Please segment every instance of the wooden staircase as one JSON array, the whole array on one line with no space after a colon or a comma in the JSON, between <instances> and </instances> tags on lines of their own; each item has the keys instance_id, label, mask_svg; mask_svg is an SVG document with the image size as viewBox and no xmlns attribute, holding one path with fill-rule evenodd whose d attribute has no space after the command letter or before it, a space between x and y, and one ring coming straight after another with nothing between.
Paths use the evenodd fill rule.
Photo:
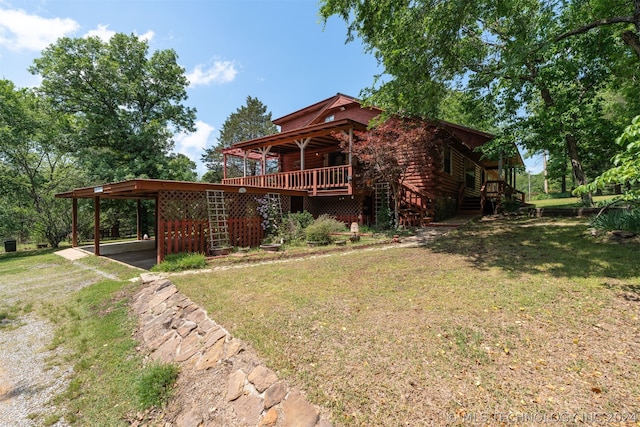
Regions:
<instances>
[{"instance_id":1,"label":"wooden staircase","mask_svg":"<svg viewBox=\"0 0 640 427\"><path fill-rule=\"evenodd\" d=\"M404 226L417 227L421 227L426 225L434 219L435 213L432 202L433 198L427 193L409 184L403 184L401 191L399 216L399 225Z\"/></svg>"},{"instance_id":2,"label":"wooden staircase","mask_svg":"<svg viewBox=\"0 0 640 427\"><path fill-rule=\"evenodd\" d=\"M471 215L482 214L482 198L479 196L464 196L461 201L458 208L458 213L461 215Z\"/></svg>"}]
</instances>

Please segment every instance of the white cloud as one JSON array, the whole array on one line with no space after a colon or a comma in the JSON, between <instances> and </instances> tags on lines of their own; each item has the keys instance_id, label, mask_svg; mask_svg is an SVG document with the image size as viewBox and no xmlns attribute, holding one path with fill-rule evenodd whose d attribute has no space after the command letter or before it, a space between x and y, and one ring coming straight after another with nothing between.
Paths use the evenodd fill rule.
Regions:
<instances>
[{"instance_id":1,"label":"white cloud","mask_svg":"<svg viewBox=\"0 0 640 427\"><path fill-rule=\"evenodd\" d=\"M190 83L190 87L194 87L198 85L208 85L212 83L219 83L217 84L227 83L233 81L238 72L233 62L229 61L215 61L211 67L205 69L203 65L199 65L195 67L194 71L190 73L186 76Z\"/></svg>"},{"instance_id":2,"label":"white cloud","mask_svg":"<svg viewBox=\"0 0 640 427\"><path fill-rule=\"evenodd\" d=\"M92 37L96 37L100 38L104 42L109 42L112 36L116 34L116 32L108 29L108 25L98 24L98 28L88 31L84 36L85 38Z\"/></svg>"},{"instance_id":3,"label":"white cloud","mask_svg":"<svg viewBox=\"0 0 640 427\"><path fill-rule=\"evenodd\" d=\"M108 25L99 24L97 28L89 31L83 37L97 37L101 39L105 43L109 42L112 36L116 34L116 31L108 29ZM145 41L149 41L153 38L155 34L153 31L150 30L145 33L141 35L137 35L139 39Z\"/></svg>"},{"instance_id":4,"label":"white cloud","mask_svg":"<svg viewBox=\"0 0 640 427\"><path fill-rule=\"evenodd\" d=\"M63 37L78 30L80 26L77 22L72 19L52 18L46 18L36 15L31 15L22 10L0 9L0 46L5 46L14 51L24 50L41 51L49 45L55 42L58 38Z\"/></svg>"},{"instance_id":5,"label":"white cloud","mask_svg":"<svg viewBox=\"0 0 640 427\"><path fill-rule=\"evenodd\" d=\"M214 127L202 121L196 121L196 131L192 133L181 133L175 136L176 151L186 155L198 164L203 150L209 145L209 140L215 129Z\"/></svg>"}]
</instances>

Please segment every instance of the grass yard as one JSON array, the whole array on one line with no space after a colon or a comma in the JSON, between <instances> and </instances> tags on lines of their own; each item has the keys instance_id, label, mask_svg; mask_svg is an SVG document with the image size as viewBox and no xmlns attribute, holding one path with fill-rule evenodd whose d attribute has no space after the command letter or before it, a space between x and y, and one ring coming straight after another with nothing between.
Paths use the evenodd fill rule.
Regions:
<instances>
[{"instance_id":1,"label":"grass yard","mask_svg":"<svg viewBox=\"0 0 640 427\"><path fill-rule=\"evenodd\" d=\"M536 208L570 208L583 207L583 206L579 197L571 197L567 198L552 198L548 199L538 200L529 201L528 203L534 204ZM593 196L593 200L594 204L612 199L616 196L609 195L604 196Z\"/></svg>"},{"instance_id":2,"label":"grass yard","mask_svg":"<svg viewBox=\"0 0 640 427\"><path fill-rule=\"evenodd\" d=\"M267 265L253 266L172 278L180 290L209 311L209 315L239 337L250 342L280 376L306 390L311 401L330 409L335 425L363 426L434 425L497 425L508 416L512 425L517 417L563 416L562 425L594 425L610 417L614 421L640 417L640 330L640 276L637 244L614 244L598 242L588 235L586 221L542 219L503 219L482 221L453 232L428 248L401 248L367 251Z\"/></svg>"}]
</instances>

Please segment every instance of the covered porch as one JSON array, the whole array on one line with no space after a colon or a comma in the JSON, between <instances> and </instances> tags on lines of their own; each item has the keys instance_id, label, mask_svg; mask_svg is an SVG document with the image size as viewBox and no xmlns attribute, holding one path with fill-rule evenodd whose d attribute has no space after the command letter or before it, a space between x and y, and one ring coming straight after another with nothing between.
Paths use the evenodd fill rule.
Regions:
<instances>
[{"instance_id":1,"label":"covered porch","mask_svg":"<svg viewBox=\"0 0 640 427\"><path fill-rule=\"evenodd\" d=\"M223 151L224 167L224 175L223 184L257 186L255 187L304 191L313 196L333 196L350 195L354 194L353 177L353 159L351 152L354 130L366 130L366 125L350 119L342 119L313 125L239 143ZM227 156L242 157L244 164L243 177L228 177L227 170ZM259 175L248 175L248 160L260 161L261 166ZM266 166L268 159L277 159L279 172L266 174ZM348 142L344 149L340 146L340 142L332 135L341 133L347 136Z\"/></svg>"}]
</instances>

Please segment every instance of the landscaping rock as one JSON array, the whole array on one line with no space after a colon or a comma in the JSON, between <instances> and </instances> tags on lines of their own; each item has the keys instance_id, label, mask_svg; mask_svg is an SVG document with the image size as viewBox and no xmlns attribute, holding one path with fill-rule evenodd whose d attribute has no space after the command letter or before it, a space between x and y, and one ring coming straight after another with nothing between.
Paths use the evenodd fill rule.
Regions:
<instances>
[{"instance_id":1,"label":"landscaping rock","mask_svg":"<svg viewBox=\"0 0 640 427\"><path fill-rule=\"evenodd\" d=\"M270 388L266 390L264 397L264 405L265 409L268 409L275 405L279 404L285 397L288 391L286 384L280 382L273 385Z\"/></svg>"},{"instance_id":2,"label":"landscaping rock","mask_svg":"<svg viewBox=\"0 0 640 427\"><path fill-rule=\"evenodd\" d=\"M255 426L258 422L263 409L263 400L256 396L243 395L233 402L234 410L239 420L250 426Z\"/></svg>"},{"instance_id":3,"label":"landscaping rock","mask_svg":"<svg viewBox=\"0 0 640 427\"><path fill-rule=\"evenodd\" d=\"M271 427L275 426L278 420L278 411L274 408L270 408L266 413L262 419L259 424L259 427Z\"/></svg>"},{"instance_id":4,"label":"landscaping rock","mask_svg":"<svg viewBox=\"0 0 640 427\"><path fill-rule=\"evenodd\" d=\"M258 358L253 350L242 341L234 338L223 328L207 316L206 311L178 292L176 287L163 277L153 279L148 275L142 279L147 284L133 299L132 306L139 318L138 338L142 344L140 348L147 352L151 358L162 363L176 363L181 368L175 392L182 397L169 402L165 410L174 414L172 419L160 410L151 425L161 425L165 427L218 426L255 426L268 427L275 426L316 427L320 412L298 392L290 393L288 385L283 381ZM320 421L319 427L331 427L330 423Z\"/></svg>"},{"instance_id":5,"label":"landscaping rock","mask_svg":"<svg viewBox=\"0 0 640 427\"><path fill-rule=\"evenodd\" d=\"M318 421L319 417L319 412L313 405L309 404L303 396L298 392L294 390L284 402L284 427L314 427Z\"/></svg>"},{"instance_id":6,"label":"landscaping rock","mask_svg":"<svg viewBox=\"0 0 640 427\"><path fill-rule=\"evenodd\" d=\"M261 393L276 382L278 378L272 370L260 365L255 368L251 372L248 377L249 382L253 384L258 392Z\"/></svg>"},{"instance_id":7,"label":"landscaping rock","mask_svg":"<svg viewBox=\"0 0 640 427\"><path fill-rule=\"evenodd\" d=\"M227 400L230 401L236 400L238 398L243 394L245 380L246 378L245 374L240 369L230 376L228 385L227 394Z\"/></svg>"}]
</instances>

